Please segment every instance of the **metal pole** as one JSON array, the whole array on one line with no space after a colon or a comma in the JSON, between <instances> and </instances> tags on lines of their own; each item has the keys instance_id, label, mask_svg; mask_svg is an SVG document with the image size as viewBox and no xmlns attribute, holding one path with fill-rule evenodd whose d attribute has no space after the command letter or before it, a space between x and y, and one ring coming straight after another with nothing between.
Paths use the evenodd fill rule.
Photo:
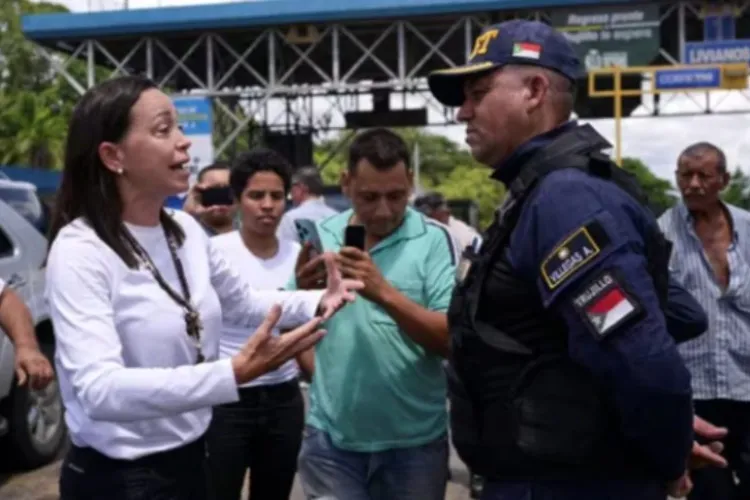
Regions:
<instances>
[{"instance_id":1,"label":"metal pole","mask_svg":"<svg viewBox=\"0 0 750 500\"><path fill-rule=\"evenodd\" d=\"M93 40L89 40L87 43L87 86L90 90L95 84L96 67L95 66L95 49Z\"/></svg>"},{"instance_id":2,"label":"metal pole","mask_svg":"<svg viewBox=\"0 0 750 500\"><path fill-rule=\"evenodd\" d=\"M622 75L619 67L616 67L614 73L614 108L615 130L615 160L618 166L622 166L622 83Z\"/></svg>"}]
</instances>

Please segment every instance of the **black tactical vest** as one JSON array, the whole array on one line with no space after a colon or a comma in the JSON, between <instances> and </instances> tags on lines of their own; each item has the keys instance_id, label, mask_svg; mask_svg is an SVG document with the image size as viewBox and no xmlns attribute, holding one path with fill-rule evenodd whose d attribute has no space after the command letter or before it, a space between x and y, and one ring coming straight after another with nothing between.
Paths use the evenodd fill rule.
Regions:
<instances>
[{"instance_id":1,"label":"black tactical vest","mask_svg":"<svg viewBox=\"0 0 750 500\"><path fill-rule=\"evenodd\" d=\"M573 363L567 355L567 329L563 319L544 309L536 285L517 278L506 259L504 251L525 200L546 174L561 168L577 168L615 183L643 205L646 201L635 179L599 151L610 145L587 124L565 132L532 155L510 187L508 196L487 233L479 255L473 256L469 274L456 288L448 315L452 341L448 377L453 442L460 456L474 472L491 480L554 479L625 479L648 478L633 450L629 450L618 434L616 415L608 405L603 389L586 371ZM654 224L653 234L648 235L646 244L650 271L662 305L666 304L668 289L668 264L671 246Z\"/></svg>"}]
</instances>

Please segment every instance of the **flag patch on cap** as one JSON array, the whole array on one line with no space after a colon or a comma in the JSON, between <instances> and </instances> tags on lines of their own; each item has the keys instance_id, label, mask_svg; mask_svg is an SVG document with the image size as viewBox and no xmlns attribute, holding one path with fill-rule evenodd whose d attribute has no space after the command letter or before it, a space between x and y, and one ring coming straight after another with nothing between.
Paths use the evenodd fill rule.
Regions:
<instances>
[{"instance_id":1,"label":"flag patch on cap","mask_svg":"<svg viewBox=\"0 0 750 500\"><path fill-rule=\"evenodd\" d=\"M590 330L598 340L611 334L634 318L640 315L642 311L642 307L632 295L628 293L614 272L610 271L605 271L585 284L582 290L573 298L573 304Z\"/></svg>"},{"instance_id":2,"label":"flag patch on cap","mask_svg":"<svg viewBox=\"0 0 750 500\"><path fill-rule=\"evenodd\" d=\"M529 43L514 43L513 48L513 56L516 57L532 59L539 59L541 52L541 46L537 44Z\"/></svg>"}]
</instances>

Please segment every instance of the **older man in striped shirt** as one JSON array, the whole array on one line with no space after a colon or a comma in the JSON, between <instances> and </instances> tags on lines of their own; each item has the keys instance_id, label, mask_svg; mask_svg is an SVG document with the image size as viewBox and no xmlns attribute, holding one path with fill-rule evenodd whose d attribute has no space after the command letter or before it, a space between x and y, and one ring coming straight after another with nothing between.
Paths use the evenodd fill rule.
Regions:
<instances>
[{"instance_id":1,"label":"older man in striped shirt","mask_svg":"<svg viewBox=\"0 0 750 500\"><path fill-rule=\"evenodd\" d=\"M659 218L661 228L674 245L670 268L671 276L693 295L707 312L709 328L706 334L680 345L680 351L691 373L696 414L717 425L728 428L729 434L725 444L729 467L725 469L713 468L702 469L693 473L694 488L689 500L722 500L750 498L750 213L722 201L719 195L729 182L725 155L720 149L710 143L698 143L689 147L679 156L676 178L683 200Z\"/></svg>"}]
</instances>

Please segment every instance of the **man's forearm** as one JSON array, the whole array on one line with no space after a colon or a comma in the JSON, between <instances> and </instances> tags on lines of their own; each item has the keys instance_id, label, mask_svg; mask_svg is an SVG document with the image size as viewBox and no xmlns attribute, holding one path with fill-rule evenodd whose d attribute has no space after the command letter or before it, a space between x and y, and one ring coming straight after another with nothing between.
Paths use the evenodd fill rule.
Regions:
<instances>
[{"instance_id":1,"label":"man's forearm","mask_svg":"<svg viewBox=\"0 0 750 500\"><path fill-rule=\"evenodd\" d=\"M445 313L430 311L412 301L395 288L389 284L379 300L379 304L392 317L407 336L430 352L444 357L448 356L450 343L447 318Z\"/></svg>"},{"instance_id":2,"label":"man's forearm","mask_svg":"<svg viewBox=\"0 0 750 500\"><path fill-rule=\"evenodd\" d=\"M38 349L38 344L31 315L27 307L14 291L7 289L0 294L0 325L13 343L16 349L22 346L26 347L30 347Z\"/></svg>"},{"instance_id":3,"label":"man's forearm","mask_svg":"<svg viewBox=\"0 0 750 500\"><path fill-rule=\"evenodd\" d=\"M314 373L315 365L315 348L313 347L297 355L296 359L301 373L301 377L307 382L311 382Z\"/></svg>"}]
</instances>

